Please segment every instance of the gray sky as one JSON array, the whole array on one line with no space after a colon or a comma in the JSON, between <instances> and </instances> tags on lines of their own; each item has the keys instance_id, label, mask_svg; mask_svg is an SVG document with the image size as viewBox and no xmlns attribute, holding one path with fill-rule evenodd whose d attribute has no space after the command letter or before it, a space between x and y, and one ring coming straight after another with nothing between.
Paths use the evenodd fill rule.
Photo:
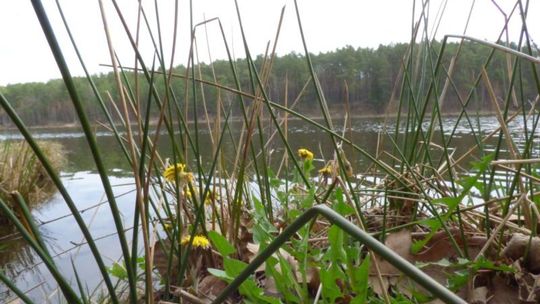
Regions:
<instances>
[{"instance_id":1,"label":"gray sky","mask_svg":"<svg viewBox=\"0 0 540 304\"><path fill-rule=\"evenodd\" d=\"M411 28L413 0L349 0L298 0L300 12L309 50L315 53L329 51L347 45L376 48L380 44L385 44L408 41L411 36ZM60 76L29 0L0 0L0 85L23 82L46 81ZM251 54L264 54L267 42L274 40L281 9L286 4L285 15L276 52L281 55L292 51L303 52L293 0L238 0ZM60 0L85 61L92 73L107 72L107 68L99 66L110 63L98 0ZM194 23L215 17L221 18L228 41L232 44L236 58L244 56L240 33L233 0L194 0ZM446 34L463 34L472 0L432 0L430 4L429 24L427 28L430 38L434 33L438 10L446 3L445 11L435 36L439 38ZM472 36L490 41L496 40L504 24L504 17L491 0L476 0L467 34ZM133 66L134 55L109 0L104 0L114 46L124 65ZM226 58L218 26L214 24L207 27L210 46L206 45L205 30L202 26L197 33L199 61ZM43 0L73 74L82 76L82 70L79 65L60 19L54 0ZM180 14L174 65L186 64L189 44L189 0L180 0ZM174 0L159 0L161 25L168 64L171 56L171 51L174 5ZM540 1L532 0L530 6L527 24L533 41L540 36ZM132 31L135 32L137 9L136 0L118 0ZM149 36L143 32L141 36L141 49L147 60L151 63L152 50ZM520 28L519 15L515 14L510 25L510 40L517 41ZM143 0L152 28L157 28L153 1ZM508 14L516 0L497 0L497 4ZM417 1L417 19L421 0Z\"/></svg>"}]
</instances>

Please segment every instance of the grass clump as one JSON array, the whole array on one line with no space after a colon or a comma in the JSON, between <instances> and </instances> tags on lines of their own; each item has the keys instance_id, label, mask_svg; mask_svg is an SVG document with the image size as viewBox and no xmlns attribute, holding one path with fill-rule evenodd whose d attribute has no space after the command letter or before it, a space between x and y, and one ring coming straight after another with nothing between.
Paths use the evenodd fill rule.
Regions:
<instances>
[{"instance_id":1,"label":"grass clump","mask_svg":"<svg viewBox=\"0 0 540 304\"><path fill-rule=\"evenodd\" d=\"M55 193L56 189L43 166L27 143L23 141L5 141L0 144L0 199L9 203L13 209L14 201L11 196L11 193L16 192L20 193L30 207L38 204L48 199ZM54 142L43 141L38 143L43 152L49 159L52 166L58 171L65 162L64 152L61 144ZM4 222L7 220L0 211L0 222Z\"/></svg>"}]
</instances>

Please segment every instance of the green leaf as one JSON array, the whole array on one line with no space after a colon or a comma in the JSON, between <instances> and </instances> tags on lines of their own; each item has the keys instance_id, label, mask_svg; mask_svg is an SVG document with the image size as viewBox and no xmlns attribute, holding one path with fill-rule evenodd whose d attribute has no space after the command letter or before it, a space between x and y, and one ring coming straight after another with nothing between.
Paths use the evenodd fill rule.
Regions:
<instances>
[{"instance_id":1,"label":"green leaf","mask_svg":"<svg viewBox=\"0 0 540 304\"><path fill-rule=\"evenodd\" d=\"M341 187L336 187L335 192L335 196L334 194L337 203L344 203L344 199L343 190Z\"/></svg>"},{"instance_id":2,"label":"green leaf","mask_svg":"<svg viewBox=\"0 0 540 304\"><path fill-rule=\"evenodd\" d=\"M346 254L347 260L347 265L351 265L352 268L353 263L357 260L360 255L360 248L351 244L351 245L346 247L344 250Z\"/></svg>"},{"instance_id":3,"label":"green leaf","mask_svg":"<svg viewBox=\"0 0 540 304\"><path fill-rule=\"evenodd\" d=\"M213 244L221 255L225 257L235 252L235 248L231 245L225 237L215 231L208 231L208 236Z\"/></svg>"},{"instance_id":4,"label":"green leaf","mask_svg":"<svg viewBox=\"0 0 540 304\"><path fill-rule=\"evenodd\" d=\"M475 169L482 173L486 171L488 169L491 162L494 158L494 153L492 153L485 156L480 160L471 162L472 165L474 169Z\"/></svg>"},{"instance_id":5,"label":"green leaf","mask_svg":"<svg viewBox=\"0 0 540 304\"><path fill-rule=\"evenodd\" d=\"M423 268L428 266L433 265L444 267L449 267L453 265L448 259L445 258L441 259L441 260L433 262L417 262L415 265L419 268Z\"/></svg>"},{"instance_id":6,"label":"green leaf","mask_svg":"<svg viewBox=\"0 0 540 304\"><path fill-rule=\"evenodd\" d=\"M413 242L412 246L411 247L411 252L414 254L418 253L429 241L441 227L442 226L440 221L436 218L432 218L422 221L422 224L424 224L429 227L430 232L426 236L426 237L420 240Z\"/></svg>"},{"instance_id":7,"label":"green leaf","mask_svg":"<svg viewBox=\"0 0 540 304\"><path fill-rule=\"evenodd\" d=\"M274 257L270 257L266 262L266 269L265 267L267 277L272 277L276 285L277 289L281 294L286 303L301 303L300 299L292 290L292 286L288 279L286 275L282 274L284 271L280 272L275 268L278 263L277 259Z\"/></svg>"},{"instance_id":8,"label":"green leaf","mask_svg":"<svg viewBox=\"0 0 540 304\"><path fill-rule=\"evenodd\" d=\"M288 294L286 298L288 302L299 303L301 302L297 294L300 288L295 278L291 268L288 261L286 260L280 255L279 258L280 270L281 270L283 282L285 285L284 291ZM293 292L296 288L297 292Z\"/></svg>"},{"instance_id":9,"label":"green leaf","mask_svg":"<svg viewBox=\"0 0 540 304\"><path fill-rule=\"evenodd\" d=\"M369 287L368 280L369 276L370 258L369 253L364 259L359 267L353 271L355 284L352 287L355 292L358 295L354 298L359 302L356 303L367 303L368 287Z\"/></svg>"},{"instance_id":10,"label":"green leaf","mask_svg":"<svg viewBox=\"0 0 540 304\"><path fill-rule=\"evenodd\" d=\"M335 196L336 202L333 206L333 209L341 215L344 216L348 216L354 213L355 209L344 201L344 197L342 188L337 188L335 191Z\"/></svg>"},{"instance_id":11,"label":"green leaf","mask_svg":"<svg viewBox=\"0 0 540 304\"><path fill-rule=\"evenodd\" d=\"M344 232L338 226L332 225L329 230L328 234L328 238L330 245L328 258L334 263L338 263L342 262L346 260L346 254L344 250Z\"/></svg>"},{"instance_id":12,"label":"green leaf","mask_svg":"<svg viewBox=\"0 0 540 304\"><path fill-rule=\"evenodd\" d=\"M443 204L447 206L449 210L452 210L456 208L460 202L460 201L459 197L443 197L441 198L435 199L434 198L433 203L438 204Z\"/></svg>"},{"instance_id":13,"label":"green leaf","mask_svg":"<svg viewBox=\"0 0 540 304\"><path fill-rule=\"evenodd\" d=\"M462 287L466 284L467 284L469 277L469 272L468 270L464 270L462 271L458 271L449 277L448 280L449 289L455 291L459 290Z\"/></svg>"},{"instance_id":14,"label":"green leaf","mask_svg":"<svg viewBox=\"0 0 540 304\"><path fill-rule=\"evenodd\" d=\"M207 271L212 275L229 283L233 280L233 277L229 276L225 271L218 269L212 268L208 268Z\"/></svg>"},{"instance_id":15,"label":"green leaf","mask_svg":"<svg viewBox=\"0 0 540 304\"><path fill-rule=\"evenodd\" d=\"M312 187L305 196L301 203L302 208L307 209L313 207L315 200L315 187Z\"/></svg>"},{"instance_id":16,"label":"green leaf","mask_svg":"<svg viewBox=\"0 0 540 304\"><path fill-rule=\"evenodd\" d=\"M262 289L258 287L252 278L248 278L240 285L239 289L239 293L258 303L262 303L279 304L279 300L269 297L264 295L264 293ZM225 270L227 276L231 277L237 277L247 266L247 264L243 262L238 260L225 257L223 263Z\"/></svg>"},{"instance_id":17,"label":"green leaf","mask_svg":"<svg viewBox=\"0 0 540 304\"><path fill-rule=\"evenodd\" d=\"M330 303L335 303L336 299L342 296L342 292L337 284L337 280L343 277L340 273L340 271L336 264L332 264L332 265L328 271L320 271L320 275L322 286L322 294L323 298L327 300Z\"/></svg>"},{"instance_id":18,"label":"green leaf","mask_svg":"<svg viewBox=\"0 0 540 304\"><path fill-rule=\"evenodd\" d=\"M471 263L471 267L473 270L475 272L481 269L486 269L505 272L509 272L514 273L515 271L516 270L512 267L507 265L495 265L494 261L489 260L484 257L480 257L477 261Z\"/></svg>"},{"instance_id":19,"label":"green leaf","mask_svg":"<svg viewBox=\"0 0 540 304\"><path fill-rule=\"evenodd\" d=\"M311 175L311 171L314 169L313 160L309 159L305 159L304 162L303 166L304 172L307 178L308 177Z\"/></svg>"},{"instance_id":20,"label":"green leaf","mask_svg":"<svg viewBox=\"0 0 540 304\"><path fill-rule=\"evenodd\" d=\"M112 275L120 280L126 280L128 276L127 275L127 271L123 266L118 263L115 262L111 267L106 270Z\"/></svg>"},{"instance_id":21,"label":"green leaf","mask_svg":"<svg viewBox=\"0 0 540 304\"><path fill-rule=\"evenodd\" d=\"M273 224L268 220L266 210L259 199L253 196L254 207L255 207L253 216L254 218L254 227L252 228L253 238L255 242L261 245L261 248L264 248L272 239L272 233L277 232L277 230Z\"/></svg>"},{"instance_id":22,"label":"green leaf","mask_svg":"<svg viewBox=\"0 0 540 304\"><path fill-rule=\"evenodd\" d=\"M240 274L247 266L247 264L241 261L234 259L228 258L224 258L223 262L226 273L231 276L234 277Z\"/></svg>"},{"instance_id":23,"label":"green leaf","mask_svg":"<svg viewBox=\"0 0 540 304\"><path fill-rule=\"evenodd\" d=\"M139 268L139 269L144 270L145 270L146 260L145 262L145 258L143 255L142 257L138 257L136 260L137 264Z\"/></svg>"}]
</instances>

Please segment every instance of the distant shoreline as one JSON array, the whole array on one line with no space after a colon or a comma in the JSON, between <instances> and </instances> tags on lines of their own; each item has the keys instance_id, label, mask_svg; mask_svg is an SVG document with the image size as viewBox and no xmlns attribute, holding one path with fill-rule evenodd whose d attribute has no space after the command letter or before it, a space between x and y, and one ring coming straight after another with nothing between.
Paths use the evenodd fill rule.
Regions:
<instances>
[{"instance_id":1,"label":"distant shoreline","mask_svg":"<svg viewBox=\"0 0 540 304\"><path fill-rule=\"evenodd\" d=\"M74 123L55 124L32 126L27 126L30 130L53 129L75 129L82 128L78 122ZM373 113L369 114L359 114L351 115L352 119L373 119L396 118L398 114L380 114ZM324 120L323 115L312 116L314 115L306 115L306 117L316 121ZM331 115L331 119L343 119L345 116L334 112ZM457 112L451 113L444 113L442 117L456 117L461 114ZM495 115L495 112L481 112L477 114L482 117ZM3 128L5 131L14 131L19 129L15 126L8 126ZM100 129L104 129L107 128L100 123L96 122L91 126ZM232 122L239 122L243 119L239 116L236 116L229 120ZM302 119L289 114L288 120L295 121L301 120ZM208 120L202 118L197 120L199 124L207 124ZM157 121L155 119L150 122L151 127L157 125ZM267 121L271 118L265 116L263 120ZM212 116L209 121L213 122L215 121ZM195 121L191 120L187 123L192 123ZM426 117L430 117L432 115L426 115ZM401 114L406 116L406 113ZM131 124L135 126L135 123ZM119 123L117 126L121 126Z\"/></svg>"}]
</instances>

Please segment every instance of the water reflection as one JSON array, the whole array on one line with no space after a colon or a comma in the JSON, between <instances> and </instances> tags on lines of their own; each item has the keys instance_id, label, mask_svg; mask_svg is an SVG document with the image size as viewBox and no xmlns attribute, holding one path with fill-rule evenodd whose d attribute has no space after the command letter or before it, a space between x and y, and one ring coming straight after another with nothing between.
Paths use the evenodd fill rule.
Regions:
<instances>
[{"instance_id":1,"label":"water reflection","mask_svg":"<svg viewBox=\"0 0 540 304\"><path fill-rule=\"evenodd\" d=\"M99 284L101 275L74 219L60 195L56 194L51 200L37 207L33 211L34 216L39 220L40 231L45 237L45 241L58 266L67 277L74 278L72 259L79 273L84 275L89 287L93 288ZM96 242L107 265L118 259L120 253L117 239L109 207L105 200L99 176L94 173L81 171L75 173L63 175L62 179L68 191L77 205L85 222L94 238L98 239ZM9 254L2 253L0 262L5 272L24 290L28 290L38 286L28 294L38 302L42 300L44 295L54 290L54 286L49 286L47 282L54 282L47 269L28 247L21 240L13 240L8 250ZM122 211L122 218L124 222L124 227L129 229L132 225L135 196L133 192L133 178L110 176L119 207ZM7 299L13 295L0 284L0 299Z\"/></svg>"}]
</instances>

